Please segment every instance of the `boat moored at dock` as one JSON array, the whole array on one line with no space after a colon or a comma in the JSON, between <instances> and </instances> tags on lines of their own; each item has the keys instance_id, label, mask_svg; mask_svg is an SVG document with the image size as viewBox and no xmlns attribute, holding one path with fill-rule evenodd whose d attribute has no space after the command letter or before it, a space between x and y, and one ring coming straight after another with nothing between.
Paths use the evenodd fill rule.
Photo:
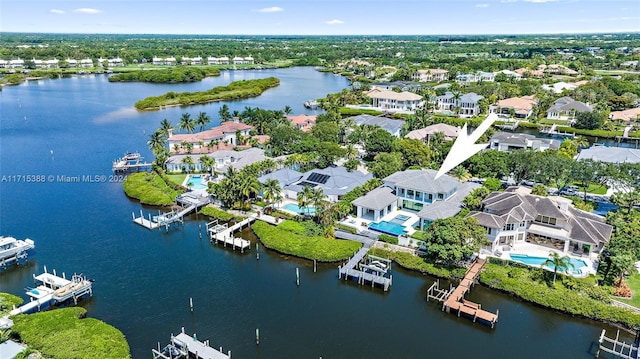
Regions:
<instances>
[{"instance_id":1,"label":"boat moored at dock","mask_svg":"<svg viewBox=\"0 0 640 359\"><path fill-rule=\"evenodd\" d=\"M14 261L18 262L17 261L21 259L26 259L27 255L27 251L35 248L35 244L33 240L29 239L19 240L13 237L0 237L0 265L3 266Z\"/></svg>"}]
</instances>

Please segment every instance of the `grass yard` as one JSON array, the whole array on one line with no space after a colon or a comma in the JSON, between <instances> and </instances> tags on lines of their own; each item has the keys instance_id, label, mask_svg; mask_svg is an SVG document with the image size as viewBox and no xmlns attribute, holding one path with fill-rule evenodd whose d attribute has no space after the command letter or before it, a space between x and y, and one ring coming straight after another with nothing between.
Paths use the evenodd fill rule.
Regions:
<instances>
[{"instance_id":1,"label":"grass yard","mask_svg":"<svg viewBox=\"0 0 640 359\"><path fill-rule=\"evenodd\" d=\"M620 301L636 307L640 308L640 273L636 272L635 274L627 278L626 281L632 291L632 299L616 299Z\"/></svg>"},{"instance_id":2,"label":"grass yard","mask_svg":"<svg viewBox=\"0 0 640 359\"><path fill-rule=\"evenodd\" d=\"M183 183L187 175L188 174L167 174L167 176L174 184L182 186Z\"/></svg>"},{"instance_id":3,"label":"grass yard","mask_svg":"<svg viewBox=\"0 0 640 359\"><path fill-rule=\"evenodd\" d=\"M1 317L9 313L8 312L12 310L14 305L17 307L22 304L23 300L19 297L8 293L0 293L0 317Z\"/></svg>"},{"instance_id":4,"label":"grass yard","mask_svg":"<svg viewBox=\"0 0 640 359\"><path fill-rule=\"evenodd\" d=\"M608 188L598 183L591 183L587 189L587 193L595 194L600 195L605 195L607 191ZM572 184L578 187L579 187L579 191L580 193L584 193L584 188L579 182L575 182Z\"/></svg>"}]
</instances>

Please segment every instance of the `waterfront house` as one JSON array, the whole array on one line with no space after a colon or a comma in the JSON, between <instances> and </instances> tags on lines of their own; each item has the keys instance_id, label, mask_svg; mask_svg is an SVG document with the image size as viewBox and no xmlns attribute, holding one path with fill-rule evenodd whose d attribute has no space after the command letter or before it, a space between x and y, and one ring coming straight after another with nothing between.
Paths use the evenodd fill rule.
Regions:
<instances>
[{"instance_id":1,"label":"waterfront house","mask_svg":"<svg viewBox=\"0 0 640 359\"><path fill-rule=\"evenodd\" d=\"M492 72L478 71L474 73L458 74L456 77L456 82L467 85L471 83L480 82L494 82L496 73Z\"/></svg>"},{"instance_id":2,"label":"waterfront house","mask_svg":"<svg viewBox=\"0 0 640 359\"><path fill-rule=\"evenodd\" d=\"M264 160L266 157L262 149L254 148L249 148L241 151L231 150L219 150L205 154L214 160L214 171L220 173L226 172L229 167L239 170L250 164ZM170 156L165 163L166 168L168 172L204 172L204 166L200 161L200 157L204 154L179 154ZM193 162L193 166L183 162L186 157L190 157Z\"/></svg>"},{"instance_id":3,"label":"waterfront house","mask_svg":"<svg viewBox=\"0 0 640 359\"><path fill-rule=\"evenodd\" d=\"M24 60L17 58L19 59L9 60L7 67L8 68L14 68L12 69L20 68L24 68Z\"/></svg>"},{"instance_id":4,"label":"waterfront house","mask_svg":"<svg viewBox=\"0 0 640 359\"><path fill-rule=\"evenodd\" d=\"M5 68L7 67L9 62L6 60L0 59L0 68Z\"/></svg>"},{"instance_id":5,"label":"waterfront house","mask_svg":"<svg viewBox=\"0 0 640 359\"><path fill-rule=\"evenodd\" d=\"M376 126L381 128L388 132L399 139L402 128L404 124L404 121L400 120L389 119L384 117L368 115L363 114L347 118L345 121L351 120L355 123L353 124L361 126L364 125Z\"/></svg>"},{"instance_id":6,"label":"waterfront house","mask_svg":"<svg viewBox=\"0 0 640 359\"><path fill-rule=\"evenodd\" d=\"M171 66L176 65L177 61L176 61L175 57L168 57L164 58L158 57L153 57L152 60L152 64L154 65L167 66Z\"/></svg>"},{"instance_id":7,"label":"waterfront house","mask_svg":"<svg viewBox=\"0 0 640 359\"><path fill-rule=\"evenodd\" d=\"M437 133L442 133L446 141L454 140L458 137L461 129L458 127L453 126L442 123L439 123L428 126L424 128L411 131L405 135L405 138L414 139L418 139L428 143L431 136Z\"/></svg>"},{"instance_id":8,"label":"waterfront house","mask_svg":"<svg viewBox=\"0 0 640 359\"><path fill-rule=\"evenodd\" d=\"M41 60L33 58L31 61L36 69L44 68L44 65L43 60Z\"/></svg>"},{"instance_id":9,"label":"waterfront house","mask_svg":"<svg viewBox=\"0 0 640 359\"><path fill-rule=\"evenodd\" d=\"M391 91L397 90L404 91L413 92L421 90L423 86L420 82L406 81L393 81L391 82L379 82L371 83L370 86L371 89L379 89Z\"/></svg>"},{"instance_id":10,"label":"waterfront house","mask_svg":"<svg viewBox=\"0 0 640 359\"><path fill-rule=\"evenodd\" d=\"M85 68L93 67L94 65L93 60L89 58L85 58L80 61L80 67Z\"/></svg>"},{"instance_id":11,"label":"waterfront house","mask_svg":"<svg viewBox=\"0 0 640 359\"><path fill-rule=\"evenodd\" d=\"M238 134L245 138L249 137L249 132L254 129L254 127L238 121L227 121L220 124L220 125L204 131L196 133L180 134L174 134L170 132L168 140L169 148L170 151L174 151L177 146L182 147L186 143L190 143L193 147L194 151L212 144L219 144L242 145L237 142L237 136Z\"/></svg>"},{"instance_id":12,"label":"waterfront house","mask_svg":"<svg viewBox=\"0 0 640 359\"><path fill-rule=\"evenodd\" d=\"M229 58L226 56L219 57L215 57L209 56L207 59L207 63L211 65L228 65L229 63Z\"/></svg>"},{"instance_id":13,"label":"waterfront house","mask_svg":"<svg viewBox=\"0 0 640 359\"><path fill-rule=\"evenodd\" d=\"M475 188L480 187L480 184L468 182L462 184L455 178L445 175L435 180L436 170L406 170L401 172L397 172L383 179L384 185L353 201L352 204L356 209L357 218L376 222L398 210L407 211L412 213L420 219L416 223L419 228L423 229L436 220L450 217L459 213L462 208L462 200Z\"/></svg>"},{"instance_id":14,"label":"waterfront house","mask_svg":"<svg viewBox=\"0 0 640 359\"><path fill-rule=\"evenodd\" d=\"M288 115L286 117L290 122L291 120L292 125L301 130L305 132L309 132L316 123L316 116L302 114L294 116Z\"/></svg>"},{"instance_id":15,"label":"waterfront house","mask_svg":"<svg viewBox=\"0 0 640 359\"><path fill-rule=\"evenodd\" d=\"M491 246L487 250L495 251L507 246L512 247L525 242L567 253L590 255L599 253L610 238L613 227L605 223L603 217L584 211L575 208L569 199L555 196L551 197L543 197L530 194L530 190L522 187L510 187L504 192L492 192L483 202L483 212L471 212L469 216L476 218L481 226L485 227Z\"/></svg>"},{"instance_id":16,"label":"waterfront house","mask_svg":"<svg viewBox=\"0 0 640 359\"><path fill-rule=\"evenodd\" d=\"M233 58L233 64L252 64L254 63L254 59L251 57L241 57L237 56Z\"/></svg>"},{"instance_id":17,"label":"waterfront house","mask_svg":"<svg viewBox=\"0 0 640 359\"><path fill-rule=\"evenodd\" d=\"M636 122L640 121L640 106L635 108L628 109L621 111L612 111L609 116L609 119L616 121L620 121L629 122L636 121Z\"/></svg>"},{"instance_id":18,"label":"waterfront house","mask_svg":"<svg viewBox=\"0 0 640 359\"><path fill-rule=\"evenodd\" d=\"M576 113L585 112L591 112L594 110L589 105L575 100L571 97L565 96L555 101L553 105L547 110L547 119L563 119L567 120L575 117Z\"/></svg>"},{"instance_id":19,"label":"waterfront house","mask_svg":"<svg viewBox=\"0 0 640 359\"><path fill-rule=\"evenodd\" d=\"M110 67L123 67L124 65L124 63L122 59L118 57L115 58L107 59L107 66Z\"/></svg>"},{"instance_id":20,"label":"waterfront house","mask_svg":"<svg viewBox=\"0 0 640 359\"><path fill-rule=\"evenodd\" d=\"M191 58L184 56L186 57L182 57L181 62L181 64L186 65L202 65L202 57L199 57L201 56Z\"/></svg>"},{"instance_id":21,"label":"waterfront house","mask_svg":"<svg viewBox=\"0 0 640 359\"><path fill-rule=\"evenodd\" d=\"M285 198L296 200L298 192L301 192L305 186L311 187L312 189L321 188L326 196L326 199L332 202L337 202L347 193L356 187L362 185L367 181L373 178L372 173L364 174L358 171L349 172L346 168L339 166L332 166L322 169L314 169L304 173L300 179L292 183L283 186L283 193ZM273 172L278 172L283 170Z\"/></svg>"},{"instance_id":22,"label":"waterfront house","mask_svg":"<svg viewBox=\"0 0 640 359\"><path fill-rule=\"evenodd\" d=\"M364 93L372 100L371 106L375 109L392 112L412 112L421 107L423 104L422 96L407 91L397 92L376 88Z\"/></svg>"},{"instance_id":23,"label":"waterfront house","mask_svg":"<svg viewBox=\"0 0 640 359\"><path fill-rule=\"evenodd\" d=\"M279 186L281 190L282 197L284 198L284 194L282 194L283 189L288 186L300 181L303 177L303 173L289 168L283 168L278 170L270 172L257 178L258 180L263 186L269 180L274 180L278 181ZM258 195L261 197L263 196L262 189Z\"/></svg>"},{"instance_id":24,"label":"waterfront house","mask_svg":"<svg viewBox=\"0 0 640 359\"><path fill-rule=\"evenodd\" d=\"M79 63L77 60L68 58L65 61L68 67L76 67L80 64Z\"/></svg>"},{"instance_id":25,"label":"waterfront house","mask_svg":"<svg viewBox=\"0 0 640 359\"><path fill-rule=\"evenodd\" d=\"M436 100L437 106L440 111L455 112L461 117L469 117L477 115L480 113L479 101L484 97L473 92L460 95L459 98L452 92L446 92L444 95L438 96Z\"/></svg>"},{"instance_id":26,"label":"waterfront house","mask_svg":"<svg viewBox=\"0 0 640 359\"><path fill-rule=\"evenodd\" d=\"M491 149L505 152L520 149L532 149L540 151L544 151L548 149L558 150L560 146L561 142L554 139L538 138L533 135L520 133L498 132L491 137L489 147Z\"/></svg>"},{"instance_id":27,"label":"waterfront house","mask_svg":"<svg viewBox=\"0 0 640 359\"><path fill-rule=\"evenodd\" d=\"M521 97L514 97L502 100L500 100L493 104L489 106L489 112L491 113L511 115L513 112L513 117L523 119L530 117L532 115L534 106L538 104L537 100L532 96L525 96Z\"/></svg>"},{"instance_id":28,"label":"waterfront house","mask_svg":"<svg viewBox=\"0 0 640 359\"><path fill-rule=\"evenodd\" d=\"M581 150L576 159L577 161L581 160L590 159L596 161L607 163L621 163L640 164L640 149L600 146L592 146L592 147Z\"/></svg>"},{"instance_id":29,"label":"waterfront house","mask_svg":"<svg viewBox=\"0 0 640 359\"><path fill-rule=\"evenodd\" d=\"M444 81L448 79L448 71L443 69L435 68L437 69L424 69L418 70L412 75L412 79L422 82L439 82Z\"/></svg>"}]
</instances>

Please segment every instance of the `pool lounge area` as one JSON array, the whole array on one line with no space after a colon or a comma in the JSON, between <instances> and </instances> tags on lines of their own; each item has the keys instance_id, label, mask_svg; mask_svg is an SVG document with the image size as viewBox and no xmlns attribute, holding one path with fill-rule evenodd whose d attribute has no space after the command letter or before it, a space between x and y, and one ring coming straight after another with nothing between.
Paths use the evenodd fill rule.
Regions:
<instances>
[{"instance_id":1,"label":"pool lounge area","mask_svg":"<svg viewBox=\"0 0 640 359\"><path fill-rule=\"evenodd\" d=\"M295 203L288 203L281 207L281 209L282 209L293 213L297 215L311 215L311 216L315 215L315 207L312 206L302 207Z\"/></svg>"},{"instance_id":2,"label":"pool lounge area","mask_svg":"<svg viewBox=\"0 0 640 359\"><path fill-rule=\"evenodd\" d=\"M198 174L193 174L195 175L187 175L183 183L183 186L191 189L192 190L198 191L205 190L209 187L203 176Z\"/></svg>"},{"instance_id":3,"label":"pool lounge area","mask_svg":"<svg viewBox=\"0 0 640 359\"><path fill-rule=\"evenodd\" d=\"M404 226L396 223L385 221L381 221L376 223L371 223L368 228L375 231L390 235L396 236L403 235L408 233Z\"/></svg>"},{"instance_id":4,"label":"pool lounge area","mask_svg":"<svg viewBox=\"0 0 640 359\"><path fill-rule=\"evenodd\" d=\"M536 267L541 267L544 263L549 257L530 256L526 254L509 253L509 258L513 261L519 262L525 264ZM567 268L567 272L574 275L583 275L582 269L589 266L587 264L584 260L570 257L570 262L573 267ZM552 265L545 265L544 267L549 270L553 271L554 269Z\"/></svg>"}]
</instances>

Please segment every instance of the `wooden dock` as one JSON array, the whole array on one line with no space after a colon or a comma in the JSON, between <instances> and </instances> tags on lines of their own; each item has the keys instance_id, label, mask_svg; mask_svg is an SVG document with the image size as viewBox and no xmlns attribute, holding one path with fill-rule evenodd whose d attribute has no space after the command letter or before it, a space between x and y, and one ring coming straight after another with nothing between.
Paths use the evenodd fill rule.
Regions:
<instances>
[{"instance_id":1,"label":"wooden dock","mask_svg":"<svg viewBox=\"0 0 640 359\"><path fill-rule=\"evenodd\" d=\"M495 125L495 127L497 127L503 130L515 131L519 126L520 122L520 120L518 120L513 123L506 123L499 125Z\"/></svg>"},{"instance_id":2,"label":"wooden dock","mask_svg":"<svg viewBox=\"0 0 640 359\"><path fill-rule=\"evenodd\" d=\"M549 136L555 136L568 137L572 138L575 137L575 133L563 132L559 132L557 129L558 125L557 124L553 124L550 128L543 128L539 129L540 134L541 133L546 134Z\"/></svg>"},{"instance_id":3,"label":"wooden dock","mask_svg":"<svg viewBox=\"0 0 640 359\"><path fill-rule=\"evenodd\" d=\"M464 314L471 318L474 322L479 319L483 324L487 324L493 328L498 319L499 311L493 313L486 311L481 308L481 304L475 303L464 299L464 295L469 291L476 281L479 276L482 269L487 260L477 258L467 272L457 287L453 288L451 285L449 289L439 289L439 280L434 283L427 291L426 300L434 299L443 303L442 310L450 313L451 309L456 310L458 315Z\"/></svg>"},{"instance_id":4,"label":"wooden dock","mask_svg":"<svg viewBox=\"0 0 640 359\"><path fill-rule=\"evenodd\" d=\"M183 223L183 217L195 210L212 202L210 196L191 192L188 192L175 198L177 203L182 206L180 209L169 212L163 213L158 212L158 216L152 216L148 214L146 219L141 209L140 212L140 217L136 217L132 211L132 216L133 222L150 230L156 229L164 226L168 230L169 226L177 222Z\"/></svg>"},{"instance_id":5,"label":"wooden dock","mask_svg":"<svg viewBox=\"0 0 640 359\"><path fill-rule=\"evenodd\" d=\"M219 350L211 347L209 340L203 342L198 340L196 334L189 336L185 332L183 327L177 336L171 335L171 343L161 350L159 342L157 349L152 349L152 355L153 359L167 359L184 358L207 359L231 359L231 351L225 354L220 346Z\"/></svg>"},{"instance_id":6,"label":"wooden dock","mask_svg":"<svg viewBox=\"0 0 640 359\"><path fill-rule=\"evenodd\" d=\"M209 233L210 241L217 243L223 243L225 248L228 244L233 250L238 249L243 253L246 250L250 249L251 245L250 241L240 238L233 237L234 232L244 227L249 225L256 219L254 215L229 227L227 223L219 224L218 220L207 223L207 233Z\"/></svg>"},{"instance_id":7,"label":"wooden dock","mask_svg":"<svg viewBox=\"0 0 640 359\"><path fill-rule=\"evenodd\" d=\"M142 158L140 154L136 152L137 153L127 153L122 157L113 161L112 164L112 171L116 173L125 173L130 171L151 168L152 163L142 162Z\"/></svg>"},{"instance_id":8,"label":"wooden dock","mask_svg":"<svg viewBox=\"0 0 640 359\"><path fill-rule=\"evenodd\" d=\"M355 278L360 285L370 284L373 288L376 284L382 287L384 291L388 291L392 283L392 275L387 276L389 270L391 265L391 261L385 258L377 257L369 254L365 260L365 258L372 244L362 246L358 252L352 257L348 261L345 265L338 267L338 278L346 280Z\"/></svg>"},{"instance_id":9,"label":"wooden dock","mask_svg":"<svg viewBox=\"0 0 640 359\"><path fill-rule=\"evenodd\" d=\"M619 336L620 332L618 329L615 340L605 336L607 330L603 329L598 341L599 347L595 357L599 357L600 351L602 351L611 354L616 357L627 359L640 359L640 339L635 344L628 344L622 341L619 341Z\"/></svg>"}]
</instances>

